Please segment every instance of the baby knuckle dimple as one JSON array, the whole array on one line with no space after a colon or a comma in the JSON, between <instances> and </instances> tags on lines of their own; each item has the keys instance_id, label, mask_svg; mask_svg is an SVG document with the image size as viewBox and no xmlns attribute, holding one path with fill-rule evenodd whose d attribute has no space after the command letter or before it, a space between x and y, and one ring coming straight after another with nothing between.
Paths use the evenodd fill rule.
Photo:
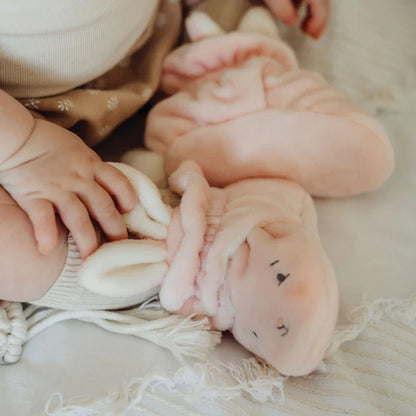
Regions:
<instances>
[{"instance_id":1,"label":"baby knuckle dimple","mask_svg":"<svg viewBox=\"0 0 416 416\"><path fill-rule=\"evenodd\" d=\"M78 170L72 173L72 179L75 184L77 184L77 186L82 187L86 185L89 185L94 179L94 170L92 165L86 164L88 165L84 164Z\"/></svg>"},{"instance_id":2,"label":"baby knuckle dimple","mask_svg":"<svg viewBox=\"0 0 416 416\"><path fill-rule=\"evenodd\" d=\"M99 158L94 160L93 159L92 164L95 174L99 174L104 171L104 172L107 171L118 170L98 157Z\"/></svg>"},{"instance_id":3,"label":"baby knuckle dimple","mask_svg":"<svg viewBox=\"0 0 416 416\"><path fill-rule=\"evenodd\" d=\"M87 160L89 163L91 167L98 165L98 166L104 163L98 155L93 151L91 151L91 153L87 155Z\"/></svg>"}]
</instances>

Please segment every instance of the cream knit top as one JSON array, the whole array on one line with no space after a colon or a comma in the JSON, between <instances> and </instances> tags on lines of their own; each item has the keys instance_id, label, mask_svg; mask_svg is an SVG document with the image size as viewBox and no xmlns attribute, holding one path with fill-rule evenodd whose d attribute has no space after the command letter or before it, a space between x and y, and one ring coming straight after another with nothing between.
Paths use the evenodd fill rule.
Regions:
<instances>
[{"instance_id":1,"label":"cream knit top","mask_svg":"<svg viewBox=\"0 0 416 416\"><path fill-rule=\"evenodd\" d=\"M40 97L60 93L81 85L103 74L123 59L147 27L157 9L159 0L11 0L0 0L0 88L16 97Z\"/></svg>"}]
</instances>

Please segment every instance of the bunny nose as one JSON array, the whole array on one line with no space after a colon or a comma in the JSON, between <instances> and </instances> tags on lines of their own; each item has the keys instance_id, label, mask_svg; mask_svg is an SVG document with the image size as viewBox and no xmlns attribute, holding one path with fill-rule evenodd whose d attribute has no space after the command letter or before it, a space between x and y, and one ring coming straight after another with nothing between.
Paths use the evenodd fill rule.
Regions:
<instances>
[{"instance_id":1,"label":"bunny nose","mask_svg":"<svg viewBox=\"0 0 416 416\"><path fill-rule=\"evenodd\" d=\"M278 318L278 319L276 323L276 327L278 328L283 326L284 324L283 318L282 317Z\"/></svg>"}]
</instances>

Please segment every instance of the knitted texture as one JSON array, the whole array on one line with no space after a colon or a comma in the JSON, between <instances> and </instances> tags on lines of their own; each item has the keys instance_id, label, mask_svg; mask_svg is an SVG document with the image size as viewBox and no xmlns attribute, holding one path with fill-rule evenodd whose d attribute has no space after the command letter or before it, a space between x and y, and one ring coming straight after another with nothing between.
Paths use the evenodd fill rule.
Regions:
<instances>
[{"instance_id":1,"label":"knitted texture","mask_svg":"<svg viewBox=\"0 0 416 416\"><path fill-rule=\"evenodd\" d=\"M305 377L284 378L266 364L253 358L241 360L233 363L210 361L179 368L175 374L167 375L156 374L132 379L120 386L115 386L107 396L65 399L59 392L52 395L41 414L51 416L62 416L106 414L110 415L149 414L148 409L152 410L152 415L176 415L183 414L197 416L247 414L267 416L284 415L310 416L349 415L359 416L368 415L414 415L416 409L414 380L416 367L414 356L416 338L415 327L415 294L405 299L380 299L362 305L352 312L350 324L342 328L334 338L334 349L320 370Z\"/></svg>"},{"instance_id":2,"label":"knitted texture","mask_svg":"<svg viewBox=\"0 0 416 416\"><path fill-rule=\"evenodd\" d=\"M135 336L149 341L169 350L180 363L185 364L188 357L203 361L212 349L221 339L221 332L211 331L207 318L195 320L190 317L185 318L169 314L161 308L160 304L155 297L137 307L121 311L72 310L63 311L30 304L24 306L18 302L0 301L0 365L14 363L19 361L25 343L48 327L60 322L77 319L84 322L95 324L108 331L116 333Z\"/></svg>"},{"instance_id":3,"label":"knitted texture","mask_svg":"<svg viewBox=\"0 0 416 416\"><path fill-rule=\"evenodd\" d=\"M67 239L68 243L68 247L67 258L62 272L60 276L46 294L41 298L33 302L35 305L68 310L78 310L95 309L99 310L108 309L117 309L126 307L141 303L157 293L157 288L144 293L142 297L137 296L123 297L104 296L93 293L79 285L78 272L82 262L79 252L71 235L69 234Z\"/></svg>"},{"instance_id":4,"label":"knitted texture","mask_svg":"<svg viewBox=\"0 0 416 416\"><path fill-rule=\"evenodd\" d=\"M159 0L148 0L144 2L138 2L134 0L98 0L85 2L81 0L63 0L58 3L52 0L41 0L37 2L18 3L0 2L0 34L2 46L2 59L0 67L0 84L3 89L15 97L42 97L64 92L97 78L111 69L130 53L136 42L153 22L159 4Z\"/></svg>"},{"instance_id":5,"label":"knitted texture","mask_svg":"<svg viewBox=\"0 0 416 416\"><path fill-rule=\"evenodd\" d=\"M22 352L22 346L26 340L27 330L27 326L21 303L14 302L0 301L0 364L10 364L18 361Z\"/></svg>"},{"instance_id":6,"label":"knitted texture","mask_svg":"<svg viewBox=\"0 0 416 416\"><path fill-rule=\"evenodd\" d=\"M347 94L356 103L373 113L381 109L401 110L408 94L416 89L416 8L413 0L402 0L394 2L387 0L339 0L331 2L331 11L327 28L319 41L307 37L296 27L288 28L279 23L279 30L283 39L289 43L295 51L301 67L321 73L331 85Z\"/></svg>"}]
</instances>

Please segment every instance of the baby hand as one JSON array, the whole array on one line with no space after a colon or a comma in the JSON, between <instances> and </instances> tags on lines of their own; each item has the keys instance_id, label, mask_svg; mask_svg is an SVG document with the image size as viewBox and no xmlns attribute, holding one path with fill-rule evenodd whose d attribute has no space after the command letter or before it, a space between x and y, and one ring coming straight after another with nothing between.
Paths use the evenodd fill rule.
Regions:
<instances>
[{"instance_id":1,"label":"baby hand","mask_svg":"<svg viewBox=\"0 0 416 416\"><path fill-rule=\"evenodd\" d=\"M125 212L130 210L135 206L137 198L133 187L124 175L117 169L106 163L78 137L69 131L47 121L36 120L33 132L22 148L0 166L0 183L27 214L32 222L39 251L43 254L49 253L58 242L58 232L55 214L55 209L63 222L72 234L83 259L97 248L98 243L91 217L97 221L110 240L116 240L127 238L126 228L112 197L114 197L120 210Z\"/></svg>"},{"instance_id":2,"label":"baby hand","mask_svg":"<svg viewBox=\"0 0 416 416\"><path fill-rule=\"evenodd\" d=\"M329 14L329 0L304 0L307 5L307 14L302 23L302 30L304 31L314 38L319 38L325 28ZM301 4L303 0L264 0L264 1L276 16L284 23L288 25L295 25L298 21L297 9Z\"/></svg>"}]
</instances>

